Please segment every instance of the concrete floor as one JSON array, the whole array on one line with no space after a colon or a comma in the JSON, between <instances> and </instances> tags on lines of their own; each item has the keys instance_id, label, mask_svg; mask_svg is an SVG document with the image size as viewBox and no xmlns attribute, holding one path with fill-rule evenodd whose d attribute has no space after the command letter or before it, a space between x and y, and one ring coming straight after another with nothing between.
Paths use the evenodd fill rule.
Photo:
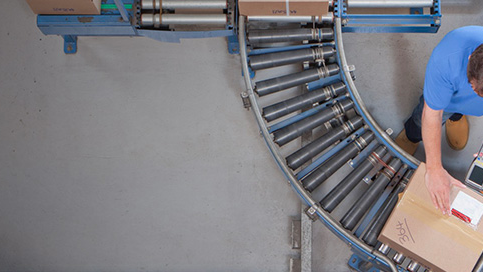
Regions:
<instances>
[{"instance_id":1,"label":"concrete floor","mask_svg":"<svg viewBox=\"0 0 483 272\"><path fill-rule=\"evenodd\" d=\"M475 0L467 0L456 3L456 1L442 1L442 10L443 16L442 25L437 34L344 34L344 41L348 61L356 66L356 85L364 101L379 124L384 128L392 128L395 132L394 137L403 129L403 122L409 117L422 92L426 64L434 48L443 37L450 31L461 26L472 25L483 25L483 2ZM457 178L464 179L465 174L472 159L472 154L477 152L483 140L481 132L483 128L483 121L475 117L469 117L470 127L470 141L463 151L457 152L450 149L447 144L443 144L443 149L444 156L443 161L448 170ZM425 159L423 145L421 145L414 157L424 161ZM361 45L368 49L361 54ZM445 136L442 141L446 142Z\"/></svg>"},{"instance_id":2,"label":"concrete floor","mask_svg":"<svg viewBox=\"0 0 483 272\"><path fill-rule=\"evenodd\" d=\"M0 11L0 213L0 271L288 271L290 257L299 253L291 249L290 237L291 218L299 216L300 202L274 163L258 131L252 113L243 109L239 94L244 89L241 76L239 56L227 54L225 39L186 40L179 44L160 43L146 38L80 38L76 55L68 56L63 54L61 37L45 36L37 29L34 16L24 1L1 1ZM357 85L372 112L381 125L399 131L420 93L426 62L434 45L450 30L463 25L483 23L483 4L475 1L460 1L460 7L443 6L443 26L438 34L345 34L344 38L349 62L357 66ZM314 225L313 271L349 271L346 264L351 252L319 222ZM472 138L467 148L458 154L445 148L445 163L452 172L459 173L467 167L470 155L481 143L481 120L471 118ZM368 49L360 54L361 45ZM424 158L420 149L418 156Z\"/></svg>"}]
</instances>

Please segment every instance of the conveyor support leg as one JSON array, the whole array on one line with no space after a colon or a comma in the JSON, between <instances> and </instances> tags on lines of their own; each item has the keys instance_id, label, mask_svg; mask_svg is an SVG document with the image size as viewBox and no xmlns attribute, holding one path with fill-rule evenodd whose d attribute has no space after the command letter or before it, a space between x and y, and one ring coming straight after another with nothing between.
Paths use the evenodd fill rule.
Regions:
<instances>
[{"instance_id":1,"label":"conveyor support leg","mask_svg":"<svg viewBox=\"0 0 483 272\"><path fill-rule=\"evenodd\" d=\"M77 36L71 35L65 35L61 36L64 38L64 50L65 54L75 54L77 51Z\"/></svg>"}]
</instances>

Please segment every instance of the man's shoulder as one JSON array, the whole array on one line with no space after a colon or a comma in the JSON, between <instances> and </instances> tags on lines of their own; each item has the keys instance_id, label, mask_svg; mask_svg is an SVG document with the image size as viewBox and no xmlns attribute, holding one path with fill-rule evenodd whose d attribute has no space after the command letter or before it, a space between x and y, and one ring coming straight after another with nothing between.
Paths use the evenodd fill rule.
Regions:
<instances>
[{"instance_id":1,"label":"man's shoulder","mask_svg":"<svg viewBox=\"0 0 483 272\"><path fill-rule=\"evenodd\" d=\"M476 47L483 43L483 26L466 26L464 27L458 28L451 31L447 34L445 36L438 45L437 48L441 50L457 51L469 47Z\"/></svg>"}]
</instances>

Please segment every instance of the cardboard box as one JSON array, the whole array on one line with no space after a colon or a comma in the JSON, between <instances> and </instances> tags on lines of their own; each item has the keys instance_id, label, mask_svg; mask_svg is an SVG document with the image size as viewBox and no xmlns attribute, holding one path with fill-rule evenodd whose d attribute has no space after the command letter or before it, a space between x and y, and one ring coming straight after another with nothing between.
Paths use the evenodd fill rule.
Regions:
<instances>
[{"instance_id":1,"label":"cardboard box","mask_svg":"<svg viewBox=\"0 0 483 272\"><path fill-rule=\"evenodd\" d=\"M412 178L402 197L396 206L379 236L379 240L399 252L436 272L440 271L451 272L472 271L483 250L483 233L482 220L474 227L453 216L444 215L434 207L424 181L426 169L425 164L421 163ZM462 191L482 203L483 197L470 189L461 189L453 187L449 201L454 200L458 192Z\"/></svg>"},{"instance_id":2,"label":"cardboard box","mask_svg":"<svg viewBox=\"0 0 483 272\"><path fill-rule=\"evenodd\" d=\"M39 14L68 14L99 15L101 11L101 0L26 0L29 5L34 13Z\"/></svg>"},{"instance_id":3,"label":"cardboard box","mask_svg":"<svg viewBox=\"0 0 483 272\"><path fill-rule=\"evenodd\" d=\"M247 16L311 16L324 16L328 14L328 0L264 0L260 1L254 0L239 0L238 4L239 8L239 14Z\"/></svg>"}]
</instances>

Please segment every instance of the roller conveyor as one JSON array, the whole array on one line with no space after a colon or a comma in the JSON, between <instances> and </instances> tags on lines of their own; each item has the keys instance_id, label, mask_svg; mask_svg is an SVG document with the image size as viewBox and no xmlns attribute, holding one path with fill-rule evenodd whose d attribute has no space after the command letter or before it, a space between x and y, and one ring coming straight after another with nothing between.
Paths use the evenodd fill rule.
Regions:
<instances>
[{"instance_id":1,"label":"roller conveyor","mask_svg":"<svg viewBox=\"0 0 483 272\"><path fill-rule=\"evenodd\" d=\"M406 182L401 181L395 185L391 181L397 182L408 168L404 181L419 162L399 148L377 123L365 107L354 83L353 71L345 58L341 36L342 30L341 18L335 17L333 30L325 26L321 28L315 24L309 30L302 20L299 28L287 28L285 24L290 21L280 20L282 27L279 29L270 24L270 28L257 29L252 18L241 17L239 26L243 25L239 40L244 74L254 71L254 78L245 78L247 89L247 97L258 121L262 133L276 161L296 191L310 208L313 214L319 217L337 235L355 248L354 252L361 256L363 265L360 271L369 271L372 262L367 260L377 260L373 266L381 269L381 264L387 268L375 271L397 271L413 269L420 270L420 266L415 266L414 262L405 261L406 266L393 260L394 251L377 241L377 237L395 205L397 194L403 190ZM310 47L311 43L317 44L322 41L335 43L335 55L336 63L325 63L332 54L327 46L326 56L313 57L315 54ZM300 67L303 71L275 77L269 71L266 76L259 76L259 72L272 69L281 69L286 66ZM334 179L333 174L349 163L356 168L348 173L341 181L324 182L328 179ZM333 187L319 202L314 200L312 194L322 184ZM358 139L365 139L364 145L357 141L351 142L349 135L358 129L366 132L358 135ZM333 107L350 100L351 104L346 110L335 113ZM295 140L303 135L308 138L302 147L294 148ZM323 63L323 67L308 68L307 63L316 62L318 58ZM325 74L315 70L330 67L333 72ZM316 137L310 137L313 133L318 134L317 127L324 131L324 126L327 131ZM339 93L329 95L328 89L336 87ZM339 209L345 209L347 205L338 205L344 202L352 203L345 213ZM370 183L367 190L354 192L355 188L366 189L365 181ZM347 90L350 99L340 100ZM354 202L347 197L351 195L358 197ZM303 94L296 92L290 88L299 88ZM325 109L320 103L329 104L333 103ZM373 140L372 147L364 149ZM247 56L247 51L257 53ZM357 234L352 232L358 225ZM347 123L353 124L350 131ZM332 212L339 207L338 213ZM311 86L322 86L317 89ZM359 271L357 267L350 265Z\"/></svg>"},{"instance_id":2,"label":"roller conveyor","mask_svg":"<svg viewBox=\"0 0 483 272\"><path fill-rule=\"evenodd\" d=\"M363 241L372 246L376 246L377 242L377 238L380 233L392 210L393 210L397 203L399 195L405 189L406 185L413 173L413 171L408 171L405 175L402 182L400 182L397 186L393 188L393 190L390 195L383 204L381 208L376 215L374 220L368 228L366 232L362 238Z\"/></svg>"},{"instance_id":3,"label":"roller conveyor","mask_svg":"<svg viewBox=\"0 0 483 272\"><path fill-rule=\"evenodd\" d=\"M287 164L293 171L298 168L313 158L322 151L336 142L348 136L349 134L358 129L363 125L363 119L359 116L358 116L351 119L342 125L335 128L293 153L286 158Z\"/></svg>"},{"instance_id":4,"label":"roller conveyor","mask_svg":"<svg viewBox=\"0 0 483 272\"><path fill-rule=\"evenodd\" d=\"M387 148L385 146L381 145L362 163L347 176L325 197L320 202L321 207L328 212L332 212L342 201L362 180L371 170L376 169L378 172L382 165L377 161L387 162L391 158L388 156L386 157L387 152Z\"/></svg>"},{"instance_id":5,"label":"roller conveyor","mask_svg":"<svg viewBox=\"0 0 483 272\"><path fill-rule=\"evenodd\" d=\"M439 1L419 0L369 0L330 1L331 13L327 16L258 16L240 17L238 28L233 25L236 1L202 0L143 0L132 2L133 9L123 10L121 1L115 1L119 11L103 11L102 15L85 20L67 16L63 17L39 16L39 28L46 34L63 35L67 45L76 44L71 40L78 35L104 35L145 36L164 41L179 41L179 37L207 37L239 35L234 49L240 49L246 86L245 104L252 107L263 135L276 161L295 190L310 208L311 215L319 218L340 238L348 243L358 254L389 271L421 270L419 264L410 261L397 252L392 256L387 255L390 249L383 245L376 249L378 232L394 204L396 192L401 191L402 182L394 188L384 189L391 178L386 166L390 161L414 169L419 162L396 146L388 135L375 121L364 105L354 84L350 66L346 60L342 40L342 32L363 32L367 30L350 24L360 25L362 16L350 17L342 7L355 8L388 8L395 7L430 8L433 15L408 18L411 25L421 22L430 25L422 28L412 28L413 32L435 32L439 26ZM360 239L341 225L340 220L350 228L352 224L358 224L373 202L381 196L381 191L393 192L377 210L373 220L364 231ZM333 178L332 174L346 165L358 161L342 180L336 180L328 194L315 200L311 192L321 183ZM364 193L365 200L349 210L344 218L338 218L334 210L346 208L341 203L345 201L350 203L349 194ZM266 78L259 75L273 68L279 69L289 65L298 67L302 70L297 73ZM202 25L222 29L218 32L177 31L172 25L198 29ZM370 30L392 30L395 23L389 15L383 18L390 26L385 29L378 26L368 26ZM295 147L296 139L302 136L310 137L314 139L307 142L304 147ZM302 178L298 176L308 163L314 164L313 160L318 164ZM368 180L373 180L367 192L360 192L354 188L365 187L363 183ZM370 148L352 139L365 139L366 144L374 138ZM407 33L409 28L402 27L398 31ZM295 87L298 91L280 92ZM187 9L198 12L186 15ZM113 0L105 0L109 4L114 4ZM262 28L257 28L257 24L266 25ZM108 30L101 22L108 24ZM71 25L61 25L60 21ZM287 43L295 47L287 48ZM402 267L403 262L410 265ZM306 186L315 182L315 186Z\"/></svg>"},{"instance_id":6,"label":"roller conveyor","mask_svg":"<svg viewBox=\"0 0 483 272\"><path fill-rule=\"evenodd\" d=\"M341 220L341 224L348 230L353 230L356 225L374 202L381 194L388 184L392 178L402 165L401 160L397 158L393 158L386 168L380 171L380 175L373 181L371 185L365 193L358 200Z\"/></svg>"},{"instance_id":7,"label":"roller conveyor","mask_svg":"<svg viewBox=\"0 0 483 272\"><path fill-rule=\"evenodd\" d=\"M302 95L297 96L292 98L267 107L263 108L263 117L269 122L281 117L319 102L325 101L339 96L346 92L345 84L339 82L332 85L317 89Z\"/></svg>"},{"instance_id":8,"label":"roller conveyor","mask_svg":"<svg viewBox=\"0 0 483 272\"><path fill-rule=\"evenodd\" d=\"M300 121L281 129L274 132L273 135L274 142L281 146L295 139L305 133L323 124L331 119L336 116L344 113L348 110L352 108L354 104L350 99L346 99L338 103L333 106L329 108L324 109L313 115L303 119Z\"/></svg>"},{"instance_id":9,"label":"roller conveyor","mask_svg":"<svg viewBox=\"0 0 483 272\"><path fill-rule=\"evenodd\" d=\"M357 139L351 144L347 146L337 153L332 156L332 157L311 173L302 180L305 189L311 192L315 189L340 168L349 160L357 155L361 151L374 139L374 135L372 132L368 131L361 136Z\"/></svg>"}]
</instances>

